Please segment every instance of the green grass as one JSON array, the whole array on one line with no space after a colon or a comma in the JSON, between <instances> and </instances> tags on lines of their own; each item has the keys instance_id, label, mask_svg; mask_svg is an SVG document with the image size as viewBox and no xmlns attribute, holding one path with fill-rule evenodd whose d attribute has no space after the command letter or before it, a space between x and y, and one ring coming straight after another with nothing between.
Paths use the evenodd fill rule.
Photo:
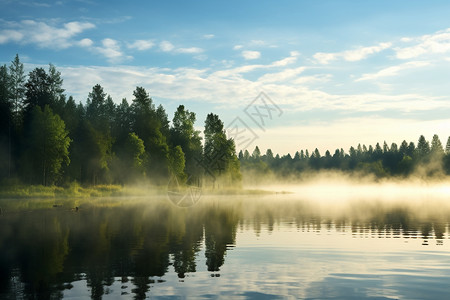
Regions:
<instances>
[{"instance_id":1,"label":"green grass","mask_svg":"<svg viewBox=\"0 0 450 300\"><path fill-rule=\"evenodd\" d=\"M0 187L0 198L64 198L73 197L77 198L96 197L106 197L110 196L123 195L123 187L119 185L101 185L89 187L83 187L76 183L72 183L66 187L34 185L20 185L4 186Z\"/></svg>"},{"instance_id":2,"label":"green grass","mask_svg":"<svg viewBox=\"0 0 450 300\"><path fill-rule=\"evenodd\" d=\"M167 192L167 186L141 185L132 186L110 185L83 186L74 182L63 187L57 186L30 185L18 184L4 185L0 186L0 199L33 198L45 199L62 198L88 198L111 197L136 196L140 197L156 195L165 195ZM219 195L247 195L272 194L275 192L254 189L254 190L238 188L202 188L202 194Z\"/></svg>"}]
</instances>

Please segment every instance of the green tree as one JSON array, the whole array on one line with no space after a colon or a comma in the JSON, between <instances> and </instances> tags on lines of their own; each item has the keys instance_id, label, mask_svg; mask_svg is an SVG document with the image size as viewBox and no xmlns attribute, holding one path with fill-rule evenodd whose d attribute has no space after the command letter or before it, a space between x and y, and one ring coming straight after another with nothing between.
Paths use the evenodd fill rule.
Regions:
<instances>
[{"instance_id":1,"label":"green tree","mask_svg":"<svg viewBox=\"0 0 450 300\"><path fill-rule=\"evenodd\" d=\"M176 177L178 181L178 183L184 183L187 179L186 175L184 171L185 167L185 156L181 147L181 146L178 145L170 149L169 156L169 169L171 172L172 176Z\"/></svg>"},{"instance_id":2,"label":"green tree","mask_svg":"<svg viewBox=\"0 0 450 300\"><path fill-rule=\"evenodd\" d=\"M11 167L12 161L11 142L13 111L13 107L11 102L10 77L6 65L0 67L0 179L11 175Z\"/></svg>"},{"instance_id":3,"label":"green tree","mask_svg":"<svg viewBox=\"0 0 450 300\"><path fill-rule=\"evenodd\" d=\"M227 185L231 185L239 183L241 179L240 166L236 153L235 144L233 139L227 139L223 123L216 114L211 113L207 115L205 122L204 134L205 138L204 157L205 161L209 162L206 167L206 171L213 177L213 186L215 186L215 182L217 178L221 179L222 184Z\"/></svg>"},{"instance_id":4,"label":"green tree","mask_svg":"<svg viewBox=\"0 0 450 300\"><path fill-rule=\"evenodd\" d=\"M64 90L62 86L63 84L63 79L61 78L61 74L60 72L56 70L56 68L53 64L49 64L48 77L49 93L52 98L52 102L56 102L62 97L63 97L65 89Z\"/></svg>"},{"instance_id":5,"label":"green tree","mask_svg":"<svg viewBox=\"0 0 450 300\"><path fill-rule=\"evenodd\" d=\"M446 146L445 150L446 154L450 154L450 135L447 140Z\"/></svg>"},{"instance_id":6,"label":"green tree","mask_svg":"<svg viewBox=\"0 0 450 300\"><path fill-rule=\"evenodd\" d=\"M53 102L52 96L50 92L50 85L49 76L43 68L36 68L29 73L28 80L25 85L26 89L26 98L24 102L24 110L26 122L29 117L35 106L40 106L42 110L46 105L52 106Z\"/></svg>"},{"instance_id":7,"label":"green tree","mask_svg":"<svg viewBox=\"0 0 450 300\"><path fill-rule=\"evenodd\" d=\"M427 159L429 154L430 154L430 146L428 140L427 142L425 138L422 134L419 138L418 143L416 150L416 155L419 160L425 160Z\"/></svg>"},{"instance_id":8,"label":"green tree","mask_svg":"<svg viewBox=\"0 0 450 300\"><path fill-rule=\"evenodd\" d=\"M135 133L129 133L127 138L121 147L117 149L117 155L114 159L112 163L113 174L115 179L121 183L129 183L143 178L145 170L145 165L146 159L145 148L143 140L138 137Z\"/></svg>"},{"instance_id":9,"label":"green tree","mask_svg":"<svg viewBox=\"0 0 450 300\"><path fill-rule=\"evenodd\" d=\"M143 87L137 87L133 93L134 97L131 107L132 130L144 141L149 158L149 163L147 167L148 173L147 171L148 176L158 183L161 183L167 180L169 174L168 161L169 149L166 138L161 132L161 125L156 116L155 107L152 100L149 95Z\"/></svg>"},{"instance_id":10,"label":"green tree","mask_svg":"<svg viewBox=\"0 0 450 300\"><path fill-rule=\"evenodd\" d=\"M39 180L44 185L53 184L59 178L62 164L70 164L68 148L71 142L63 120L58 115L54 114L47 104L42 111L38 105L33 109L32 116L28 155L29 161L34 168L34 173Z\"/></svg>"},{"instance_id":11,"label":"green tree","mask_svg":"<svg viewBox=\"0 0 450 300\"><path fill-rule=\"evenodd\" d=\"M77 127L73 136L73 140L74 140L71 171L74 178L82 182L95 185L101 182L107 182L109 178L109 169L112 158L112 139L108 137L98 130L96 130L88 120L82 119Z\"/></svg>"},{"instance_id":12,"label":"green tree","mask_svg":"<svg viewBox=\"0 0 450 300\"><path fill-rule=\"evenodd\" d=\"M104 91L103 87L97 83L92 89L88 96L86 103L86 116L87 118L95 128L106 134L109 128L109 116L105 113L107 113L106 103L107 95Z\"/></svg>"},{"instance_id":13,"label":"green tree","mask_svg":"<svg viewBox=\"0 0 450 300\"><path fill-rule=\"evenodd\" d=\"M160 130L167 140L170 134L170 128L169 123L168 116L163 106L161 104L157 107L156 112L156 117L160 124Z\"/></svg>"},{"instance_id":14,"label":"green tree","mask_svg":"<svg viewBox=\"0 0 450 300\"><path fill-rule=\"evenodd\" d=\"M258 146L256 146L252 154L252 158L256 160L259 160L261 156L261 152Z\"/></svg>"},{"instance_id":15,"label":"green tree","mask_svg":"<svg viewBox=\"0 0 450 300\"><path fill-rule=\"evenodd\" d=\"M199 177L202 170L198 162L202 154L202 149L200 131L195 130L194 126L196 119L196 114L185 109L184 105L179 105L173 116L172 126L170 130L170 142L173 147L179 145L185 154L186 172L192 182L191 183L195 182Z\"/></svg>"},{"instance_id":16,"label":"green tree","mask_svg":"<svg viewBox=\"0 0 450 300\"><path fill-rule=\"evenodd\" d=\"M19 58L19 54L16 54L15 58L12 62L9 68L10 74L10 96L12 100L12 108L14 121L16 128L21 122L21 118L22 118L21 114L23 109L24 103L26 96L26 89L25 85L26 77L24 71L24 67Z\"/></svg>"},{"instance_id":17,"label":"green tree","mask_svg":"<svg viewBox=\"0 0 450 300\"><path fill-rule=\"evenodd\" d=\"M444 154L444 150L441 142L438 136L439 135L434 134L432 139L430 153L434 156L442 157Z\"/></svg>"}]
</instances>

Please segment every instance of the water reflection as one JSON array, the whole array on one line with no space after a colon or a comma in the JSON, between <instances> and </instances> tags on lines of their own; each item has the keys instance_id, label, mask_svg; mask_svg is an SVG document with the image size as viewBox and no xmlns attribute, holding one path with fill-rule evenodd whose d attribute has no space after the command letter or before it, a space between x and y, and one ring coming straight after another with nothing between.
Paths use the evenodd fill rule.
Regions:
<instances>
[{"instance_id":1,"label":"water reflection","mask_svg":"<svg viewBox=\"0 0 450 300\"><path fill-rule=\"evenodd\" d=\"M101 299L111 291L113 285L119 285L123 295L130 293L134 299L144 299L154 286L165 283L167 272L174 271L180 281L204 267L214 277L219 277L228 253L235 247L239 248L237 234L250 232L257 237L265 233L272 235L271 245L283 245L282 231L296 230L296 237L305 233L321 234L339 237L339 234L348 233L354 238L408 239L421 238L424 248L432 240L436 240L438 245L443 245L448 235L449 208L441 205L408 204L404 202L388 203L369 201L358 201L339 206L279 197L257 198L222 197L206 199L194 207L182 209L173 205L165 199L113 199L81 204L78 211L71 209L75 204L68 200L60 200L61 205L56 207L44 201L41 207L29 208L31 204L24 200L7 201L1 204L4 213L0 218L0 298L9 299L23 298L50 299L61 299L78 281L86 282L86 289L91 299Z\"/></svg>"}]
</instances>

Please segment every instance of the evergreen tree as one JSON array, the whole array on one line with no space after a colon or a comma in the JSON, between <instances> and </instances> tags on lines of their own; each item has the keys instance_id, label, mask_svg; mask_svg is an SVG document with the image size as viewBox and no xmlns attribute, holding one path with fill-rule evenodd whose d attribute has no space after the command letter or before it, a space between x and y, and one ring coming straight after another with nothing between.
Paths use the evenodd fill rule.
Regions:
<instances>
[{"instance_id":1,"label":"evergreen tree","mask_svg":"<svg viewBox=\"0 0 450 300\"><path fill-rule=\"evenodd\" d=\"M447 153L445 154L450 154L450 135L447 140L445 152Z\"/></svg>"},{"instance_id":2,"label":"evergreen tree","mask_svg":"<svg viewBox=\"0 0 450 300\"><path fill-rule=\"evenodd\" d=\"M261 154L260 150L258 146L256 146L252 154L252 158L256 160L260 159L261 155Z\"/></svg>"},{"instance_id":3,"label":"evergreen tree","mask_svg":"<svg viewBox=\"0 0 450 300\"><path fill-rule=\"evenodd\" d=\"M12 152L12 136L13 108L11 100L10 78L7 67L5 65L0 67L0 179L11 176Z\"/></svg>"},{"instance_id":4,"label":"evergreen tree","mask_svg":"<svg viewBox=\"0 0 450 300\"><path fill-rule=\"evenodd\" d=\"M185 171L194 183L198 179L201 174L202 170L201 166L199 164L202 154L202 149L200 131L194 129L194 125L196 118L196 114L185 109L184 105L180 105L175 112L170 130L170 142L173 147L180 146L185 156L185 163L186 169Z\"/></svg>"},{"instance_id":5,"label":"evergreen tree","mask_svg":"<svg viewBox=\"0 0 450 300\"><path fill-rule=\"evenodd\" d=\"M33 110L35 106L39 106L42 110L47 104L51 108L53 104L53 99L50 90L50 85L49 76L43 68L36 68L29 73L28 80L26 84L25 83L26 91L25 93L26 97L24 103L25 123Z\"/></svg>"},{"instance_id":6,"label":"evergreen tree","mask_svg":"<svg viewBox=\"0 0 450 300\"><path fill-rule=\"evenodd\" d=\"M169 149L166 138L160 131L161 125L156 116L155 107L152 100L149 95L143 87L137 87L133 93L134 97L131 107L132 130L143 140L148 154L149 160L147 167L147 174L152 178L154 182L162 183L169 177L168 161Z\"/></svg>"},{"instance_id":7,"label":"evergreen tree","mask_svg":"<svg viewBox=\"0 0 450 300\"><path fill-rule=\"evenodd\" d=\"M432 140L431 144L431 148L430 150L432 155L442 157L444 154L444 150L441 142L438 136L439 135L434 134Z\"/></svg>"},{"instance_id":8,"label":"evergreen tree","mask_svg":"<svg viewBox=\"0 0 450 300\"><path fill-rule=\"evenodd\" d=\"M416 154L418 158L418 159L422 160L427 158L430 152L430 146L428 140L427 142L425 138L422 134L419 138L418 143L416 150Z\"/></svg>"},{"instance_id":9,"label":"evergreen tree","mask_svg":"<svg viewBox=\"0 0 450 300\"><path fill-rule=\"evenodd\" d=\"M209 113L206 118L204 132L205 140L204 155L207 162L206 170L213 178L213 187L217 177L221 177L223 184L227 185L236 184L241 180L240 167L235 151L236 151L234 141L233 139L227 139L224 128L223 123L216 114Z\"/></svg>"},{"instance_id":10,"label":"evergreen tree","mask_svg":"<svg viewBox=\"0 0 450 300\"><path fill-rule=\"evenodd\" d=\"M24 71L24 67L19 58L19 54L16 54L15 58L12 62L9 68L10 74L10 96L12 100L12 105L13 117L14 123L16 127L20 126L22 119L22 112L25 104L24 103L26 96L26 86L25 88L26 77Z\"/></svg>"},{"instance_id":11,"label":"evergreen tree","mask_svg":"<svg viewBox=\"0 0 450 300\"><path fill-rule=\"evenodd\" d=\"M49 64L48 76L49 86L49 91L50 95L53 99L52 102L56 102L57 101L62 97L65 90L64 90L62 86L63 84L63 79L61 78L61 74L60 72L56 70L55 66L53 64Z\"/></svg>"}]
</instances>

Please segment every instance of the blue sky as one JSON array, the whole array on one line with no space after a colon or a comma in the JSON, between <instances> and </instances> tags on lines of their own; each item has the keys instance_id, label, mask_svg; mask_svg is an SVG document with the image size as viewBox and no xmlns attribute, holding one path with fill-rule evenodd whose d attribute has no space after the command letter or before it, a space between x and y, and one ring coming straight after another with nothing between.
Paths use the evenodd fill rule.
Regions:
<instances>
[{"instance_id":1,"label":"blue sky","mask_svg":"<svg viewBox=\"0 0 450 300\"><path fill-rule=\"evenodd\" d=\"M197 113L197 127L202 126L207 113L216 112L233 133L240 132L249 135L238 143L238 148L260 146L264 152L269 147L279 153L293 153L298 150L319 148L322 152L342 147L347 150L351 145L400 142L404 139L415 142L422 133L429 139L437 132L444 144L450 134L450 1L181 1L0 1L0 63L8 63L18 54L28 70L53 63L63 75L65 91L83 103L94 85L100 83L118 104L125 96L130 103L135 86L145 86L156 104L163 104L172 119L174 110L180 104ZM263 91L268 98L256 98Z\"/></svg>"}]
</instances>

